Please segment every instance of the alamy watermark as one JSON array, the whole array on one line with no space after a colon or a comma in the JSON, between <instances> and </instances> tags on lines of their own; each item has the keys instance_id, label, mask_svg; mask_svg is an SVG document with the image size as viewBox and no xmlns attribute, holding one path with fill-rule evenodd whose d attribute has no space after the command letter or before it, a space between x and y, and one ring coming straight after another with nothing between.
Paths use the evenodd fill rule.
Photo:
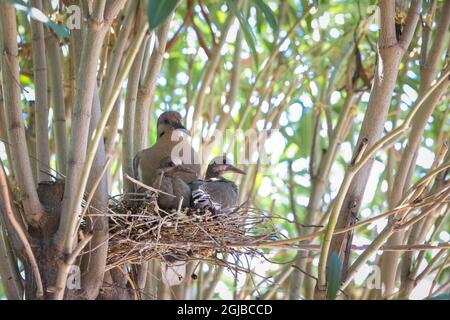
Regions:
<instances>
[{"instance_id":1,"label":"alamy watermark","mask_svg":"<svg viewBox=\"0 0 450 320\"><path fill-rule=\"evenodd\" d=\"M370 273L365 282L368 289L373 289L382 290L383 288L381 277L381 270L378 266L374 265L372 267L373 270L372 273Z\"/></svg>"},{"instance_id":2,"label":"alamy watermark","mask_svg":"<svg viewBox=\"0 0 450 320\"><path fill-rule=\"evenodd\" d=\"M67 278L66 285L67 289L72 290L77 290L81 289L81 271L79 266L75 265L71 265L69 269L68 277Z\"/></svg>"},{"instance_id":3,"label":"alamy watermark","mask_svg":"<svg viewBox=\"0 0 450 320\"><path fill-rule=\"evenodd\" d=\"M71 30L76 29L81 29L81 9L79 6L75 5L71 5L67 7L67 9L68 17L66 23L66 27Z\"/></svg>"}]
</instances>

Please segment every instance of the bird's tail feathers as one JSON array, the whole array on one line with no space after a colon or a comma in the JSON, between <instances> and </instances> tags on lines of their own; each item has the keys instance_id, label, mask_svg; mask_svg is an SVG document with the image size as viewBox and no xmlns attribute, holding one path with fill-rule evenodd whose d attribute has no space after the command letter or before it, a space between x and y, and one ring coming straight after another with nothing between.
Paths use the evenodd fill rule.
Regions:
<instances>
[{"instance_id":1,"label":"bird's tail feathers","mask_svg":"<svg viewBox=\"0 0 450 320\"><path fill-rule=\"evenodd\" d=\"M137 153L133 159L133 174L135 179L140 179L139 169L140 153Z\"/></svg>"}]
</instances>

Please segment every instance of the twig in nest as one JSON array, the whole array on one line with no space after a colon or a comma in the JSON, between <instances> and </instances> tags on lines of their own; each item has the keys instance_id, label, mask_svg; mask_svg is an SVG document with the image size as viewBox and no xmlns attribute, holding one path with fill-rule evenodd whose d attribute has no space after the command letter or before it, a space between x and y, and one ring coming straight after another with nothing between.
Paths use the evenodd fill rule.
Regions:
<instances>
[{"instance_id":1,"label":"twig in nest","mask_svg":"<svg viewBox=\"0 0 450 320\"><path fill-rule=\"evenodd\" d=\"M167 255L179 257L179 260L201 260L224 266L232 270L242 271L242 267L234 265L227 261L222 261L216 256L220 253L229 253L233 256L261 254L258 249L236 248L227 245L235 242L251 244L266 239L271 239L280 237L273 226L262 226L271 220L269 216L263 215L259 212L249 212L248 208L239 207L232 212L213 214L207 210L198 210L179 207L167 213L158 207L156 191L150 190L150 197L133 206L128 205L129 195L123 195L124 200L110 207L107 215L111 217L110 222L110 234L114 235L109 239L108 269L128 263L140 263L154 258L159 259ZM238 264L245 263L241 260Z\"/></svg>"},{"instance_id":2,"label":"twig in nest","mask_svg":"<svg viewBox=\"0 0 450 320\"><path fill-rule=\"evenodd\" d=\"M127 174L125 174L125 177L132 182L148 190L158 194L160 193L166 195L173 197L175 197L175 195L161 191L161 190L154 188L143 183L142 182L131 177Z\"/></svg>"}]
</instances>

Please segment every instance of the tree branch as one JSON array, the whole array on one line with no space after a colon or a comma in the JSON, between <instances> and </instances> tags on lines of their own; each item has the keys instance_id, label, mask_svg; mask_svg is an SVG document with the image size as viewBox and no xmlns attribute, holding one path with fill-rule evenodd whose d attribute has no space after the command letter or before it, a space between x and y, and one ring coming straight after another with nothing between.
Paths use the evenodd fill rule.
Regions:
<instances>
[{"instance_id":1,"label":"tree branch","mask_svg":"<svg viewBox=\"0 0 450 320\"><path fill-rule=\"evenodd\" d=\"M16 217L13 212L11 204L11 200L9 197L7 178L4 170L3 165L0 165L0 199L2 204L3 204L6 216L5 220L7 219L11 225L15 232L15 233L20 239L22 243L32 270L36 283L37 290L36 293L36 297L39 298L44 295L41 277L37 263L37 262L28 239L27 233L22 228L21 224L17 221Z\"/></svg>"},{"instance_id":2,"label":"tree branch","mask_svg":"<svg viewBox=\"0 0 450 320\"><path fill-rule=\"evenodd\" d=\"M1 28L2 40L1 45L2 79L3 83L2 87L4 96L5 105L8 106L8 112L5 111L8 128L8 138L11 145L10 149L12 158L9 162L13 164L14 174L17 180L20 190L27 221L32 225L38 227L43 223L42 218L44 214L44 210L40 202L35 188L35 184L30 164L29 155L27 146L21 106L19 76L19 62L17 40L17 31L15 10L13 6L5 2L0 3Z\"/></svg>"},{"instance_id":3,"label":"tree branch","mask_svg":"<svg viewBox=\"0 0 450 320\"><path fill-rule=\"evenodd\" d=\"M139 114L139 118L135 118L134 129L134 134L133 138L134 150L133 155L147 146L149 123L156 86L157 79L162 67L170 24L172 20L172 16L169 16L165 22L158 28L156 38L157 36L158 45L154 50L151 57L151 62L148 70L138 91L136 105L136 114Z\"/></svg>"},{"instance_id":4,"label":"tree branch","mask_svg":"<svg viewBox=\"0 0 450 320\"><path fill-rule=\"evenodd\" d=\"M33 70L34 75L35 95L36 99L35 104L36 111L35 116L36 144L37 170L38 182L48 180L48 176L46 173L50 165L48 133L48 99L47 76L47 71L46 54L44 38L44 27L41 21L34 19L30 19L32 35ZM42 0L32 0L30 5L42 11Z\"/></svg>"},{"instance_id":5,"label":"tree branch","mask_svg":"<svg viewBox=\"0 0 450 320\"><path fill-rule=\"evenodd\" d=\"M414 35L415 30L420 17L420 12L422 5L422 0L412 0L409 10L403 30L399 43L400 47L401 47L406 51Z\"/></svg>"}]
</instances>

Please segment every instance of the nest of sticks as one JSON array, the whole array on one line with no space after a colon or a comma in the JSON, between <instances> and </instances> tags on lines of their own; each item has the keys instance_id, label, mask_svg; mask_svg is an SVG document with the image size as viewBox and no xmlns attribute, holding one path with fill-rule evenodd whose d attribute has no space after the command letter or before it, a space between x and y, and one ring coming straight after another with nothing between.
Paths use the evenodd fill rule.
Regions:
<instances>
[{"instance_id":1,"label":"nest of sticks","mask_svg":"<svg viewBox=\"0 0 450 320\"><path fill-rule=\"evenodd\" d=\"M202 260L213 264L225 266L236 271L247 271L239 256L244 255L261 255L262 251L258 249L245 247L257 242L277 238L277 232L270 217L255 210L244 207L238 207L231 211L214 213L208 210L201 210L190 208L185 208L169 211L162 210L157 203L158 191L148 191L144 194L124 194L112 199L108 212L110 231L109 249L107 265L109 269L126 264L139 264L152 259L160 259L164 261L167 257L173 257L181 261ZM231 263L224 258L229 255L233 256L236 263Z\"/></svg>"}]
</instances>

